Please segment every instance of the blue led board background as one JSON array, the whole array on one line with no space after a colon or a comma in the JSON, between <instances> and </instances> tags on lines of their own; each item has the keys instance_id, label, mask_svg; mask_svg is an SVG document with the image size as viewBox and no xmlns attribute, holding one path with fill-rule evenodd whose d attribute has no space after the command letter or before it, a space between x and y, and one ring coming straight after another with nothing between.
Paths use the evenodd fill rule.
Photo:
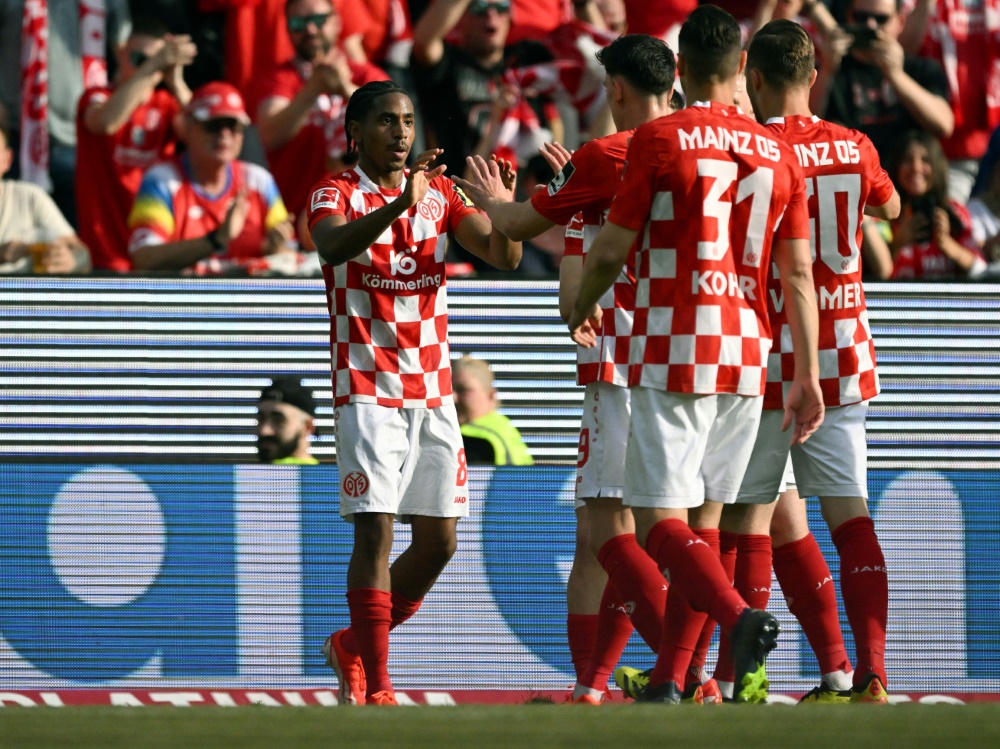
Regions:
<instances>
[{"instance_id":1,"label":"blue led board background","mask_svg":"<svg viewBox=\"0 0 1000 749\"><path fill-rule=\"evenodd\" d=\"M350 527L337 517L327 323L322 288L316 281L108 280L19 280L0 281L3 345L0 366L0 691L95 686L285 687L327 686L333 681L318 651L325 636L348 621L342 587L350 548ZM871 506L887 556L892 591L888 659L895 690L1000 691L1000 515L995 507L1000 468L997 414L1000 397L998 286L874 286L868 294L883 389L869 415ZM557 315L554 283L465 283L450 285L453 354L470 353L493 362L504 411L514 419L541 465L530 469L472 469L472 516L460 524L460 551L417 616L393 634L392 672L400 689L563 689L572 679L565 630L564 586L573 547L572 497L580 389L574 385L574 350ZM254 465L253 431L256 395L272 373L299 373L320 397L323 432L315 453L327 464L303 468ZM777 691L803 691L816 684L815 663L775 584L772 602L786 632L768 668ZM815 507L814 527L835 571L837 558ZM640 666L652 659L635 637L625 659ZM405 546L407 530L400 526L396 551Z\"/></svg>"}]
</instances>

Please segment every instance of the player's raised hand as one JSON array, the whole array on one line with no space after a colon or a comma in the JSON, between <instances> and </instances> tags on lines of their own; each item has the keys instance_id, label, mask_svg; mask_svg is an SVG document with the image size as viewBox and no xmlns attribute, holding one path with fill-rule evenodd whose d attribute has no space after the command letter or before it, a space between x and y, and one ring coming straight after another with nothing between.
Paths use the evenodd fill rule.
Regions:
<instances>
[{"instance_id":1,"label":"player's raised hand","mask_svg":"<svg viewBox=\"0 0 1000 749\"><path fill-rule=\"evenodd\" d=\"M516 164L509 160L498 157L496 154L491 154L491 161L496 162L500 171L500 175L505 187L513 193L516 186Z\"/></svg>"},{"instance_id":2,"label":"player's raised hand","mask_svg":"<svg viewBox=\"0 0 1000 749\"><path fill-rule=\"evenodd\" d=\"M476 206L482 208L490 202L510 202L513 198L513 190L507 187L501 174L500 166L496 160L488 161L477 155L467 157L467 179L453 177L453 179Z\"/></svg>"},{"instance_id":3,"label":"player's raised hand","mask_svg":"<svg viewBox=\"0 0 1000 749\"><path fill-rule=\"evenodd\" d=\"M791 444L802 444L814 433L823 422L825 414L825 409L821 390L817 379L802 381L796 379L793 383L786 399L782 428L784 432L795 423L792 433Z\"/></svg>"},{"instance_id":4,"label":"player's raised hand","mask_svg":"<svg viewBox=\"0 0 1000 749\"><path fill-rule=\"evenodd\" d=\"M443 164L439 165L432 169L430 168L440 154L444 152L442 148L428 150L419 154L410 168L410 172L403 192L400 197L408 207L414 206L425 197L431 181L444 173L447 167Z\"/></svg>"},{"instance_id":5,"label":"player's raised hand","mask_svg":"<svg viewBox=\"0 0 1000 749\"><path fill-rule=\"evenodd\" d=\"M595 304L593 308L585 318L579 320L576 309L571 313L568 325L572 339L579 345L590 349L596 345L597 333L602 327L603 311L599 305Z\"/></svg>"},{"instance_id":6,"label":"player's raised hand","mask_svg":"<svg viewBox=\"0 0 1000 749\"><path fill-rule=\"evenodd\" d=\"M573 152L567 149L561 144L557 142L546 142L539 148L539 152L550 166L555 174L559 174L567 163L571 160Z\"/></svg>"}]
</instances>

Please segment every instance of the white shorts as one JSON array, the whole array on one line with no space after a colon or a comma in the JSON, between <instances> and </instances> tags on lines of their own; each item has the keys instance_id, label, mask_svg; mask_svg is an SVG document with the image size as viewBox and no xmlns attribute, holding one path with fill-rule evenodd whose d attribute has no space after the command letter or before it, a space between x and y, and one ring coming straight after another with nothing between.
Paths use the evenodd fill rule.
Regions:
<instances>
[{"instance_id":1,"label":"white shorts","mask_svg":"<svg viewBox=\"0 0 1000 749\"><path fill-rule=\"evenodd\" d=\"M783 411L769 410L763 412L760 428L754 445L753 454L737 499L739 504L767 504L775 501L779 492L795 487L801 496L822 496L867 497L865 416L868 408L867 402L826 409L823 425L803 444L790 447L790 432L780 432Z\"/></svg>"},{"instance_id":2,"label":"white shorts","mask_svg":"<svg viewBox=\"0 0 1000 749\"><path fill-rule=\"evenodd\" d=\"M868 401L845 406L828 408L822 425L805 443L791 447L791 456L799 494L804 497L868 497L867 478L867 445L865 424L868 408Z\"/></svg>"},{"instance_id":3,"label":"white shorts","mask_svg":"<svg viewBox=\"0 0 1000 749\"><path fill-rule=\"evenodd\" d=\"M762 398L728 394L698 395L674 393L646 387L633 387L631 401L632 413L626 460L626 504L637 507L680 509L700 506L705 498L724 503L734 503L750 457L761 414Z\"/></svg>"},{"instance_id":4,"label":"white shorts","mask_svg":"<svg viewBox=\"0 0 1000 749\"><path fill-rule=\"evenodd\" d=\"M752 453L736 500L737 504L769 504L776 501L779 493L784 490L783 485L787 485L786 477L790 470L790 449L791 431L781 432L781 426L784 414L783 410L764 410L761 415L760 424L754 443Z\"/></svg>"},{"instance_id":5,"label":"white shorts","mask_svg":"<svg viewBox=\"0 0 1000 749\"><path fill-rule=\"evenodd\" d=\"M583 506L583 499L604 498L622 498L624 494L626 449L630 422L630 389L603 382L597 382L586 385L580 435L576 492L576 507Z\"/></svg>"},{"instance_id":6,"label":"white shorts","mask_svg":"<svg viewBox=\"0 0 1000 749\"><path fill-rule=\"evenodd\" d=\"M340 514L346 518L353 514L370 512L395 514L404 523L413 515L436 517L463 517L468 515L468 476L462 440L454 404L449 403L437 408L392 408L366 403L354 403L336 407L334 417L340 481Z\"/></svg>"}]
</instances>

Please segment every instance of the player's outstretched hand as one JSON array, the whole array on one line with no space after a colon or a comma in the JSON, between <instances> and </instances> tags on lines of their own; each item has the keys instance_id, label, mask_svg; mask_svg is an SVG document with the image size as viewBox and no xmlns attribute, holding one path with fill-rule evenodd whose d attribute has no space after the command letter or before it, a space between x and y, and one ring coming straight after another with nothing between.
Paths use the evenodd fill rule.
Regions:
<instances>
[{"instance_id":1,"label":"player's outstretched hand","mask_svg":"<svg viewBox=\"0 0 1000 749\"><path fill-rule=\"evenodd\" d=\"M577 311L573 311L568 322L571 338L579 345L590 349L596 345L597 333L602 327L603 312L601 307L595 304L593 308L585 318L579 319Z\"/></svg>"},{"instance_id":2,"label":"player's outstretched hand","mask_svg":"<svg viewBox=\"0 0 1000 749\"><path fill-rule=\"evenodd\" d=\"M824 420L825 408L818 380L814 379L803 381L796 379L793 383L786 400L782 428L783 432L795 423L792 433L791 444L802 444L817 430Z\"/></svg>"},{"instance_id":3,"label":"player's outstretched hand","mask_svg":"<svg viewBox=\"0 0 1000 749\"><path fill-rule=\"evenodd\" d=\"M509 202L513 200L513 190L508 187L501 172L500 164L495 160L488 161L477 155L467 157L466 179L455 177L453 179L478 208L482 208L490 202Z\"/></svg>"},{"instance_id":4,"label":"player's outstretched hand","mask_svg":"<svg viewBox=\"0 0 1000 749\"><path fill-rule=\"evenodd\" d=\"M410 208L415 205L425 197L431 181L444 173L447 167L443 164L437 166L433 169L429 169L439 155L443 153L443 149L438 148L425 151L418 155L410 169L409 177L401 197Z\"/></svg>"},{"instance_id":5,"label":"player's outstretched hand","mask_svg":"<svg viewBox=\"0 0 1000 749\"><path fill-rule=\"evenodd\" d=\"M500 158L495 154L491 154L491 161L497 163L504 186L513 193L516 186L516 164L506 159Z\"/></svg>"},{"instance_id":6,"label":"player's outstretched hand","mask_svg":"<svg viewBox=\"0 0 1000 749\"><path fill-rule=\"evenodd\" d=\"M539 148L539 152L550 166L555 174L559 174L567 163L571 160L573 152L567 149L561 144L557 142L546 142Z\"/></svg>"}]
</instances>

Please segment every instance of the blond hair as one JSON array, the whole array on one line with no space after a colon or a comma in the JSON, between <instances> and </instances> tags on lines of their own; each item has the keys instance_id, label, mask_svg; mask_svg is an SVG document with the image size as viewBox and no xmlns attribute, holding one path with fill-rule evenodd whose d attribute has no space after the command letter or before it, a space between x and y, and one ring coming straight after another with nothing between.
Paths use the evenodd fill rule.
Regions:
<instances>
[{"instance_id":1,"label":"blond hair","mask_svg":"<svg viewBox=\"0 0 1000 749\"><path fill-rule=\"evenodd\" d=\"M471 373L476 380L482 384L487 393L493 393L495 389L493 383L493 374L489 364L486 361L472 357L468 355L464 355L452 363L453 370L465 370ZM498 409L500 404L498 397L495 403Z\"/></svg>"}]
</instances>

